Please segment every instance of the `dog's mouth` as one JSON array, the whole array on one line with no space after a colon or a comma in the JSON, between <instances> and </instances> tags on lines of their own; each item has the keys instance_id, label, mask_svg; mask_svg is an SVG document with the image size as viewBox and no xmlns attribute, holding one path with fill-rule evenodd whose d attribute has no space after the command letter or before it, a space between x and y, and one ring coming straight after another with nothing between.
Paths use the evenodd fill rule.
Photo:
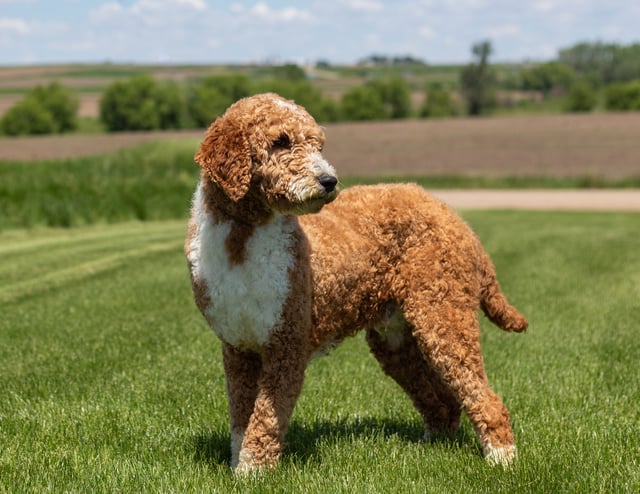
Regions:
<instances>
[{"instance_id":1,"label":"dog's mouth","mask_svg":"<svg viewBox=\"0 0 640 494\"><path fill-rule=\"evenodd\" d=\"M338 180L334 175L330 175L325 173L318 176L309 176L301 177L289 184L286 189L288 191L280 197L279 206L277 209L286 214L305 214L316 213L321 210L324 205L329 203L335 199L338 195Z\"/></svg>"},{"instance_id":2,"label":"dog's mouth","mask_svg":"<svg viewBox=\"0 0 640 494\"><path fill-rule=\"evenodd\" d=\"M325 205L335 200L339 192L337 188L336 188L329 192L324 191L315 196L312 196L302 201L294 203L289 211L290 214L302 215L305 214L311 214L319 212Z\"/></svg>"},{"instance_id":3,"label":"dog's mouth","mask_svg":"<svg viewBox=\"0 0 640 494\"><path fill-rule=\"evenodd\" d=\"M315 213L321 210L323 206L333 201L337 196L339 192L337 185L339 180L333 175L326 174L322 174L314 178L308 177L293 182L290 186L288 196L289 196L288 207L283 208L290 214L306 214Z\"/></svg>"}]
</instances>

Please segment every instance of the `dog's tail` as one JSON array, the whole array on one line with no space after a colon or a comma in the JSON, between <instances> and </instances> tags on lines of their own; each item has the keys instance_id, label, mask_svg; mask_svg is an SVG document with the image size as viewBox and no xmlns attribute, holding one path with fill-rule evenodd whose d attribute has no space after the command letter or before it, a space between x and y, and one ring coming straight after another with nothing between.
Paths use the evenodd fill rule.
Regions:
<instances>
[{"instance_id":1,"label":"dog's tail","mask_svg":"<svg viewBox=\"0 0 640 494\"><path fill-rule=\"evenodd\" d=\"M487 254L483 252L482 257L482 263L483 279L481 295L481 307L483 311L490 320L499 327L506 331L523 332L528 326L528 321L517 309L510 305L505 296L502 292L496 277L495 269Z\"/></svg>"}]
</instances>

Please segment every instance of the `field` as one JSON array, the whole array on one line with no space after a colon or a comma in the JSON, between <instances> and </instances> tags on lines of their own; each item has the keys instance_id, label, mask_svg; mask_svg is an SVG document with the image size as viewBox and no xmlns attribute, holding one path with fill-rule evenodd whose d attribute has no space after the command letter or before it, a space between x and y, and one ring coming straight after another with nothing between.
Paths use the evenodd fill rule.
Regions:
<instances>
[{"instance_id":1,"label":"field","mask_svg":"<svg viewBox=\"0 0 640 494\"><path fill-rule=\"evenodd\" d=\"M105 63L101 64L54 65L34 66L0 67L0 115L21 98L28 89L37 85L45 85L55 80L69 88L77 95L80 104L78 116L96 118L99 112L99 101L102 93L111 83L137 75L147 74L158 80L171 80L180 83L188 83L210 75L243 74L255 81L260 81L273 77L273 67L266 65L238 65L230 66L216 65L212 66L202 65L134 65ZM344 91L355 85L359 85L372 78L400 71L414 93L413 97L418 103L422 101L426 84L435 82L443 84L449 87L457 85L460 67L452 66L440 66L413 65L400 68L394 67L341 66L321 68L304 67L313 84L329 97L339 99ZM510 68L497 66L499 73L509 72Z\"/></svg>"},{"instance_id":2,"label":"field","mask_svg":"<svg viewBox=\"0 0 640 494\"><path fill-rule=\"evenodd\" d=\"M483 320L483 347L489 378L512 412L520 458L508 472L485 465L469 422L453 437L423 444L421 424L409 401L379 369L360 336L349 340L329 357L313 362L294 415L284 462L278 470L256 478L238 479L229 474L228 423L219 345L193 305L181 245L186 226L183 221L88 226L73 229L13 230L0 234L0 303L3 315L0 321L0 492L301 492L385 493L390 492L638 492L640 485L638 427L640 423L637 321L640 310L640 222L637 214L467 212L464 216L478 232L495 261L504 290L532 323L525 335L505 334Z\"/></svg>"},{"instance_id":3,"label":"field","mask_svg":"<svg viewBox=\"0 0 640 494\"><path fill-rule=\"evenodd\" d=\"M553 492L634 493L640 491L639 386L637 322L640 314L640 213L461 211L493 256L504 291L532 323L525 335L505 334L483 320L482 341L488 377L511 411L520 458L510 471L486 466L468 420L454 436L424 444L418 415L394 383L383 375L360 336L350 339L328 357L312 363L294 416L282 465L276 471L243 480L229 474L228 416L219 342L206 327L192 300L182 246L189 200L199 173L191 158L203 134L191 133L130 134L9 139L0 140L0 493L83 492L307 492L311 493L464 492ZM583 116L523 117L330 125L325 153L341 175L344 184L412 176L428 187L639 187L640 114ZM94 78L113 76L96 72Z\"/></svg>"},{"instance_id":4,"label":"field","mask_svg":"<svg viewBox=\"0 0 640 494\"><path fill-rule=\"evenodd\" d=\"M470 175L489 177L551 177L592 179L596 186L598 178L614 180L640 176L638 160L640 153L640 113L619 114L565 115L444 120L330 124L326 126L327 140L325 154L341 176L443 176ZM52 160L108 153L149 141L185 140L191 142L194 151L203 135L203 130L193 132L129 133L106 135L78 135L59 137L0 138L0 160Z\"/></svg>"}]
</instances>

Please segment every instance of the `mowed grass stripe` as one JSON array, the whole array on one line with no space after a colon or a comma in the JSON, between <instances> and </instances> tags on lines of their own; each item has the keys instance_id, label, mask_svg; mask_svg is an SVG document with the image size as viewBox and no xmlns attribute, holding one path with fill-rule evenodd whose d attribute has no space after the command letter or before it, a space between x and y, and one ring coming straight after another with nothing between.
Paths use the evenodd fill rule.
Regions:
<instances>
[{"instance_id":1,"label":"mowed grass stripe","mask_svg":"<svg viewBox=\"0 0 640 494\"><path fill-rule=\"evenodd\" d=\"M116 226L96 231L95 227L71 231L59 230L52 233L45 239L36 240L37 247L30 246L25 238L6 249L12 251L13 258L4 262L0 271L0 277L3 281L0 291L0 303L5 304L15 301L23 297L52 290L71 283L115 269L137 258L180 249L183 243L184 227L183 223L176 222L166 224L156 223Z\"/></svg>"},{"instance_id":2,"label":"mowed grass stripe","mask_svg":"<svg viewBox=\"0 0 640 494\"><path fill-rule=\"evenodd\" d=\"M181 227L186 230L186 223L183 221L151 223L125 222L112 226L106 225L88 226L80 228L68 229L9 230L0 233L0 255L4 256L14 254L24 254L65 245L78 243L77 237L81 235L81 239L84 244L97 240L101 241L105 238L112 238L143 237L150 234L173 233L177 228Z\"/></svg>"},{"instance_id":3,"label":"mowed grass stripe","mask_svg":"<svg viewBox=\"0 0 640 494\"><path fill-rule=\"evenodd\" d=\"M115 235L111 237L76 238L71 242L62 242L35 250L29 249L14 251L9 255L3 255L3 264L0 268L0 279L5 283L11 283L21 279L40 276L44 272L53 271L92 260L101 256L113 253L114 249L127 250L148 243L162 242L177 238L175 231L165 232L148 232L139 228L137 232L124 235Z\"/></svg>"}]
</instances>

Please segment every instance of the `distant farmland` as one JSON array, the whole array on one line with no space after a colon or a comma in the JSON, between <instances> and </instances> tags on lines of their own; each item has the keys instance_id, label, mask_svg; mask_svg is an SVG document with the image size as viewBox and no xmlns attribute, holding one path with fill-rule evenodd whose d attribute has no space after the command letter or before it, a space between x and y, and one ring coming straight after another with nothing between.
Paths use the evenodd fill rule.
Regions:
<instances>
[{"instance_id":1,"label":"distant farmland","mask_svg":"<svg viewBox=\"0 0 640 494\"><path fill-rule=\"evenodd\" d=\"M325 154L343 176L398 175L460 175L546 177L597 177L616 179L640 176L640 113L509 117L496 117L479 119L417 120L386 122L330 124L326 126L327 140ZM177 132L55 136L19 138L0 138L0 160L17 160L21 161L55 159L108 153L145 142L170 139L191 139L195 148L203 135L203 130Z\"/></svg>"},{"instance_id":2,"label":"distant farmland","mask_svg":"<svg viewBox=\"0 0 640 494\"><path fill-rule=\"evenodd\" d=\"M70 89L77 95L80 105L78 113L81 117L96 118L99 112L99 101L105 89L114 82L121 81L136 75L147 74L158 80L172 80L181 84L196 81L210 75L239 74L245 75L253 81L258 81L273 78L273 67L268 65L163 65L115 64L106 63L102 64L83 64L0 67L0 116L21 98L31 88L37 85L45 85L55 81ZM460 67L454 66L431 66L415 64L403 67L384 66L378 67L357 66L305 67L312 84L320 89L322 93L334 99L339 99L344 91L355 85L360 85L374 77L401 73L411 89L414 103L420 104L424 96L424 89L427 83L439 83L449 87L457 86Z\"/></svg>"}]
</instances>

